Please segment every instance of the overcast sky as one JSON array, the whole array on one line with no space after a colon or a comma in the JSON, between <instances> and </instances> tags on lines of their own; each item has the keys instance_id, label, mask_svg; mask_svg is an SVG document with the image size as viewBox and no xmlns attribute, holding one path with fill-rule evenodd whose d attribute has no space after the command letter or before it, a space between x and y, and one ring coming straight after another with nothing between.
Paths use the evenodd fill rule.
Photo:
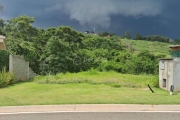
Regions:
<instances>
[{"instance_id":1,"label":"overcast sky","mask_svg":"<svg viewBox=\"0 0 180 120\"><path fill-rule=\"evenodd\" d=\"M171 38L175 39L176 38L180 39L180 0L0 0L0 4L4 6L4 10L0 12L0 17L4 19L8 19L22 15L27 15L31 17L35 17L35 21L34 26L41 28L55 27L63 25L71 26L75 29L82 32L87 30L91 31L95 28L96 32L105 31L111 32L123 36L125 31L129 31L132 36L137 32L145 36L148 35L162 35Z\"/></svg>"}]
</instances>

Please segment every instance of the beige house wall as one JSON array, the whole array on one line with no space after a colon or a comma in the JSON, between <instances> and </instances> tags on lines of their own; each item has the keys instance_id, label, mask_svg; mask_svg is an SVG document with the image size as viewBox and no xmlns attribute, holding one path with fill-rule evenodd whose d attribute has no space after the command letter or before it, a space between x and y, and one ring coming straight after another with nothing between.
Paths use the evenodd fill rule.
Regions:
<instances>
[{"instance_id":1,"label":"beige house wall","mask_svg":"<svg viewBox=\"0 0 180 120\"><path fill-rule=\"evenodd\" d=\"M4 42L5 38L5 37L0 35L0 50L6 50L6 49L5 40Z\"/></svg>"}]
</instances>

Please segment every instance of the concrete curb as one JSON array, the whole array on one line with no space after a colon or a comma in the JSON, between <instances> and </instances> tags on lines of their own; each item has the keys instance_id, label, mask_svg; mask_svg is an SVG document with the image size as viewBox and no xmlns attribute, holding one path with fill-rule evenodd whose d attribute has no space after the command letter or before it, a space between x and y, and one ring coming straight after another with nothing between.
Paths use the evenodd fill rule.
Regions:
<instances>
[{"instance_id":1,"label":"concrete curb","mask_svg":"<svg viewBox=\"0 0 180 120\"><path fill-rule=\"evenodd\" d=\"M0 114L9 113L35 113L52 112L135 112L133 111L142 112L148 112L153 111L151 112L166 111L173 111L180 112L180 105L134 105L116 104L75 104L73 105L53 105L29 106L14 106L0 107Z\"/></svg>"}]
</instances>

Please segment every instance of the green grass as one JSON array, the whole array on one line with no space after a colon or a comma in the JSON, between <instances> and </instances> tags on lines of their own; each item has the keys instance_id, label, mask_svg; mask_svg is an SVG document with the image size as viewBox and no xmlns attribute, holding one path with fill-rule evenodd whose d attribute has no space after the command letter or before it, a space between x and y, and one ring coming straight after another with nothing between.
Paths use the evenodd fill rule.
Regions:
<instances>
[{"instance_id":1,"label":"green grass","mask_svg":"<svg viewBox=\"0 0 180 120\"><path fill-rule=\"evenodd\" d=\"M49 105L70 104L178 104L180 103L179 98L180 100L180 93L175 93L175 95L171 96L170 97L169 92L157 88L153 88L155 92L156 93L151 93L151 91L147 88L124 88L126 87L115 88L108 85L101 84L95 85L90 84L86 83L72 84L38 84L35 82L27 82L25 83L20 83L10 86L6 88L1 88L0 91L0 106L10 106L31 105Z\"/></svg>"},{"instance_id":2,"label":"green grass","mask_svg":"<svg viewBox=\"0 0 180 120\"><path fill-rule=\"evenodd\" d=\"M0 106L9 106L32 105L46 105L69 104L180 104L180 93L176 92L173 96L170 96L168 91L163 90L155 87L153 87L154 93L153 93L148 89L147 84L155 85L153 84L157 82L157 76L151 75L137 75L121 74L114 72L99 72L91 70L92 71L70 74L71 73L63 74L59 74L55 76L38 76L33 80L29 82L22 82L0 89Z\"/></svg>"},{"instance_id":3,"label":"green grass","mask_svg":"<svg viewBox=\"0 0 180 120\"><path fill-rule=\"evenodd\" d=\"M129 46L135 50L135 53L139 53L141 51L145 50L149 50L150 52L155 54L156 55L163 54L167 56L165 57L170 57L170 48L168 46L172 44L168 43L165 43L156 41L154 42L150 41L138 40L133 40L121 39L122 43L127 46Z\"/></svg>"},{"instance_id":4,"label":"green grass","mask_svg":"<svg viewBox=\"0 0 180 120\"><path fill-rule=\"evenodd\" d=\"M94 70L90 70L89 72L71 73L61 74L61 73L54 76L53 75L45 76L39 76L34 79L35 82L42 84L59 84L80 83L99 84L103 84L112 86L117 87L124 86L122 87L137 88L142 88L147 87L148 83L149 84L154 87L158 86L158 76L156 75L140 75L124 74L113 72L114 71L108 72L98 72Z\"/></svg>"}]
</instances>

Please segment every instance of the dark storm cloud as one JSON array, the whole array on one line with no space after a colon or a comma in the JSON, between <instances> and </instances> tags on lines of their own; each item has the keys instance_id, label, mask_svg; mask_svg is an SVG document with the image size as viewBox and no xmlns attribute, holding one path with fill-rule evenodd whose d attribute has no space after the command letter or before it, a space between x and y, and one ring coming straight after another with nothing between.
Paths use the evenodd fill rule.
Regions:
<instances>
[{"instance_id":1,"label":"dark storm cloud","mask_svg":"<svg viewBox=\"0 0 180 120\"><path fill-rule=\"evenodd\" d=\"M158 0L67 0L67 2L57 4L53 6L48 7L46 10L50 12L57 11L69 15L70 19L72 19L77 21L81 24L80 25L98 26L102 27L107 28L111 26L111 15L116 15L131 16L135 17L146 16L155 16L159 14L163 11L163 2L160 0L156 1Z\"/></svg>"},{"instance_id":2,"label":"dark storm cloud","mask_svg":"<svg viewBox=\"0 0 180 120\"><path fill-rule=\"evenodd\" d=\"M75 29L83 31L83 30L92 29L95 27L99 30L104 31L114 32L118 34L122 34L127 30L134 34L138 31L144 35L156 34L160 34L165 36L176 37L180 37L176 30L179 26L179 11L180 11L179 7L180 1L178 0L0 0L0 4L4 6L4 10L0 12L0 17L4 19L9 19L13 17L17 17L20 15L27 15L31 17L35 17L35 26L44 28L51 27L55 27L61 25L68 25L74 27ZM173 32L169 30L174 28Z\"/></svg>"},{"instance_id":3,"label":"dark storm cloud","mask_svg":"<svg viewBox=\"0 0 180 120\"><path fill-rule=\"evenodd\" d=\"M110 27L111 23L111 15L117 15L132 16L136 17L141 16L154 16L162 13L163 8L163 4L162 0L109 0L55 0L51 1L43 0L30 0L32 1L24 0L0 0L1 4L4 5L4 12L3 17L7 18L18 15L26 14L37 17L37 16L44 15L48 16L48 14L53 14L53 12L59 12L59 16L64 13L65 14L69 16L69 18L77 21L82 25L95 25L107 28Z\"/></svg>"},{"instance_id":4,"label":"dark storm cloud","mask_svg":"<svg viewBox=\"0 0 180 120\"><path fill-rule=\"evenodd\" d=\"M30 0L32 1L26 0L0 0L0 4L4 6L4 8L2 12L0 13L0 17L2 17L4 19L9 19L15 17L17 17L21 15L27 15L31 17L35 17L35 25L39 27L45 28L51 26L55 26L60 25L57 23L61 22L62 19L60 19L61 15L56 13L57 12L50 13L46 13L45 9L56 4L57 3L59 3L59 0L51 0L53 1L47 0Z\"/></svg>"}]
</instances>

